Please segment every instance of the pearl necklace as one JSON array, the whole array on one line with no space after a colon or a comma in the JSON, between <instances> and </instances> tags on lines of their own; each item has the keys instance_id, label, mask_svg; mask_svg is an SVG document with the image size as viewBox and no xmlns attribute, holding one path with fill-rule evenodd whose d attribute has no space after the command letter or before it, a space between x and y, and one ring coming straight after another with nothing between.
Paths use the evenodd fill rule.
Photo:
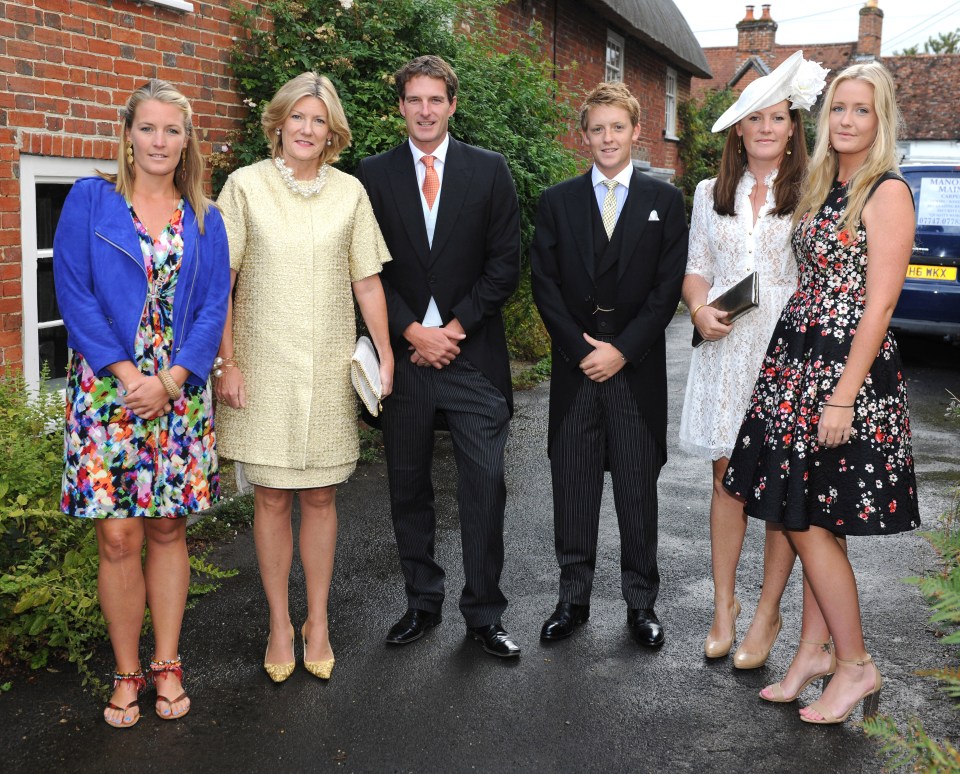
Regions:
<instances>
[{"instance_id":1,"label":"pearl necklace","mask_svg":"<svg viewBox=\"0 0 960 774\"><path fill-rule=\"evenodd\" d=\"M307 182L300 181L295 178L293 172L285 163L281 157L278 156L274 158L274 164L284 182L291 191L305 198L307 198L320 192L325 184L327 175L328 165L322 164L315 179L311 181Z\"/></svg>"}]
</instances>

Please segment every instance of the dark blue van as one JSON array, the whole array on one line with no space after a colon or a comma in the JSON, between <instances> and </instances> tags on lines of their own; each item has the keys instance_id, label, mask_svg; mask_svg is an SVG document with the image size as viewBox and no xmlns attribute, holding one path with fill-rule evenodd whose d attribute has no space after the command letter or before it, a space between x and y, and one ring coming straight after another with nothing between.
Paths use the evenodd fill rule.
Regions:
<instances>
[{"instance_id":1,"label":"dark blue van","mask_svg":"<svg viewBox=\"0 0 960 774\"><path fill-rule=\"evenodd\" d=\"M903 165L900 171L912 189L916 208L917 223L913 253L904 286L890 326L903 331L952 337L960 341L960 222L960 165Z\"/></svg>"}]
</instances>

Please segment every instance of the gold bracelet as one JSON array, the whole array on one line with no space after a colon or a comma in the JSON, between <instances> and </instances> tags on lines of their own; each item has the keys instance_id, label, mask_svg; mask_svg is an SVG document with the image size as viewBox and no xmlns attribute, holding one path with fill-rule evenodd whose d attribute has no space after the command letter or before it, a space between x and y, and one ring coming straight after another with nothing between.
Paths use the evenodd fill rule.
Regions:
<instances>
[{"instance_id":1,"label":"gold bracelet","mask_svg":"<svg viewBox=\"0 0 960 774\"><path fill-rule=\"evenodd\" d=\"M215 358L213 365L213 376L216 378L222 377L224 368L239 368L237 361L233 358L223 358L219 356Z\"/></svg>"},{"instance_id":2,"label":"gold bracelet","mask_svg":"<svg viewBox=\"0 0 960 774\"><path fill-rule=\"evenodd\" d=\"M694 322L695 320L695 316L699 310L705 306L707 305L705 303L701 303L695 308L691 314L691 321Z\"/></svg>"},{"instance_id":3,"label":"gold bracelet","mask_svg":"<svg viewBox=\"0 0 960 774\"><path fill-rule=\"evenodd\" d=\"M169 370L161 369L157 375L169 398L173 401L178 400L182 394L182 389L177 384Z\"/></svg>"}]
</instances>

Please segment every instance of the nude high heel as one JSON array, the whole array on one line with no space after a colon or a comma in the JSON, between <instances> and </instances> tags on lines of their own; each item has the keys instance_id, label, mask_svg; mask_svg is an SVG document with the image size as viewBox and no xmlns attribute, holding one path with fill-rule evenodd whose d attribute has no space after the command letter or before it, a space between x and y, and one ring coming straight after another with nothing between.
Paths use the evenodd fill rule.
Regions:
<instances>
[{"instance_id":1,"label":"nude high heel","mask_svg":"<svg viewBox=\"0 0 960 774\"><path fill-rule=\"evenodd\" d=\"M263 666L269 677L275 683L281 683L288 679L292 674L295 668L296 662L294 653L294 660L288 663L276 664L266 662L266 652ZM294 648L294 630L292 626L290 628L291 652ZM267 652L269 652L269 640L268 638Z\"/></svg>"},{"instance_id":2,"label":"nude high heel","mask_svg":"<svg viewBox=\"0 0 960 774\"><path fill-rule=\"evenodd\" d=\"M774 644L782 628L782 616L778 614L778 616L773 636L762 651L752 653L744 650L742 644L737 650L734 655L733 662L735 668L740 669L755 669L763 666L767 660Z\"/></svg>"},{"instance_id":3,"label":"nude high heel","mask_svg":"<svg viewBox=\"0 0 960 774\"><path fill-rule=\"evenodd\" d=\"M735 596L731 609L732 622L729 638L712 639L708 636L704 644L704 652L706 657L712 659L724 657L729 654L736 636L736 621L741 611L741 606L738 599Z\"/></svg>"},{"instance_id":4,"label":"nude high heel","mask_svg":"<svg viewBox=\"0 0 960 774\"><path fill-rule=\"evenodd\" d=\"M761 699L774 703L790 703L796 700L801 692L805 690L810 684L819 679L823 680L824 688L836 670L836 664L837 660L832 650L830 641L824 642L801 639L799 643L815 645L830 653L831 661L829 670L813 674L803 683L793 695L787 696L784 692L780 682L765 687L759 694ZM764 695L764 691L768 691L770 695Z\"/></svg>"},{"instance_id":5,"label":"nude high heel","mask_svg":"<svg viewBox=\"0 0 960 774\"><path fill-rule=\"evenodd\" d=\"M320 679L325 680L330 680L335 662L335 658L319 661L308 661L306 657L307 642L305 634L302 628L301 633L303 645L304 661L304 666L311 674Z\"/></svg>"},{"instance_id":6,"label":"nude high heel","mask_svg":"<svg viewBox=\"0 0 960 774\"><path fill-rule=\"evenodd\" d=\"M864 719L874 718L879 709L879 697L882 684L882 677L874 664L875 676L874 685L855 700L842 716L835 716L818 700L807 706L822 716L819 720L800 714L800 719L804 722L814 724L840 724L847 720L854 709L862 702ZM872 658L868 653L865 658L859 660L835 659L839 663L856 665L862 669L867 663L872 663Z\"/></svg>"}]
</instances>

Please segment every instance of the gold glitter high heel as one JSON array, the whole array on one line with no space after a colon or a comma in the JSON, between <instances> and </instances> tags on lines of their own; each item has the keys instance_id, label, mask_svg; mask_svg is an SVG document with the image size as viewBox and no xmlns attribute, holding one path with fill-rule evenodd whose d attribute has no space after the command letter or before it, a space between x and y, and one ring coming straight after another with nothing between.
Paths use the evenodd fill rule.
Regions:
<instances>
[{"instance_id":1,"label":"gold glitter high heel","mask_svg":"<svg viewBox=\"0 0 960 774\"><path fill-rule=\"evenodd\" d=\"M269 638L263 666L268 675L273 682L278 683L283 682L289 678L293 672L296 664L295 659L288 663L278 664L268 663L266 659L266 655L269 651ZM293 628L291 624L290 630L291 652L294 648L294 641L295 637Z\"/></svg>"},{"instance_id":2,"label":"gold glitter high heel","mask_svg":"<svg viewBox=\"0 0 960 774\"><path fill-rule=\"evenodd\" d=\"M303 628L301 632L303 647L304 659L303 663L307 671L319 679L326 680L330 679L335 662L335 658L319 661L308 661L306 656L307 648L307 641Z\"/></svg>"}]
</instances>

